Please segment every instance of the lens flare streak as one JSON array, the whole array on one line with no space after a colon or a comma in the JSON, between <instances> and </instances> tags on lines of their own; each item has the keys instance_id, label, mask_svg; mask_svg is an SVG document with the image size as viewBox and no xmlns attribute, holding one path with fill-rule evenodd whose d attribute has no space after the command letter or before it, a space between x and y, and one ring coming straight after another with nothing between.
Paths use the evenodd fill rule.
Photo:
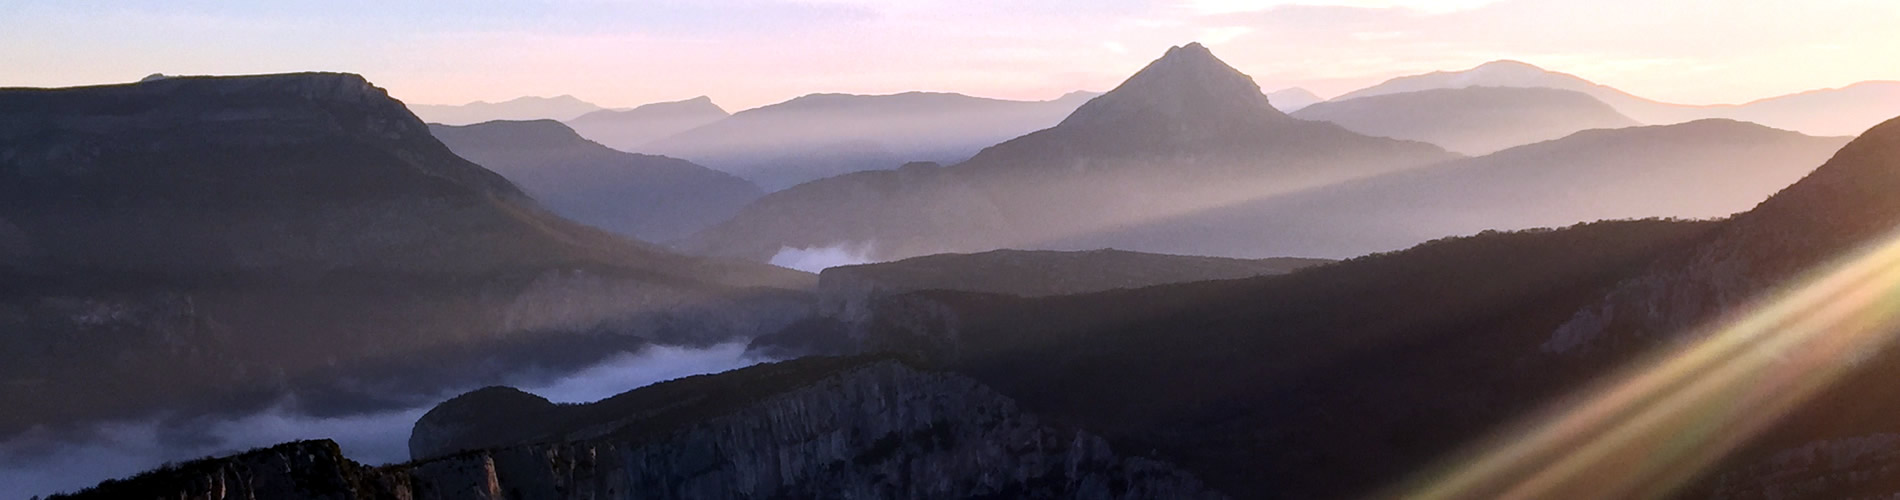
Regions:
<instances>
[{"instance_id":1,"label":"lens flare streak","mask_svg":"<svg viewBox=\"0 0 1900 500\"><path fill-rule=\"evenodd\" d=\"M1847 374L1862 359L1891 342L1900 318L1900 233L1894 233L1876 245L1842 259L1803 280L1689 338L1701 339L1640 364L1580 398L1496 438L1475 453L1415 479L1388 497L1428 499L1516 498L1650 498L1667 496L1697 474Z\"/></svg>"}]
</instances>

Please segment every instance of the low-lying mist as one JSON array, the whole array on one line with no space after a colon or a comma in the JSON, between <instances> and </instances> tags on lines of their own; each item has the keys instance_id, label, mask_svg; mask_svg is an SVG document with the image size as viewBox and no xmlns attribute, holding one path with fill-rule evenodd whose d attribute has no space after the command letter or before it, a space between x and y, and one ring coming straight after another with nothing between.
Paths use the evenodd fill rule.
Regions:
<instances>
[{"instance_id":1,"label":"low-lying mist","mask_svg":"<svg viewBox=\"0 0 1900 500\"><path fill-rule=\"evenodd\" d=\"M265 411L238 416L156 418L151 420L106 422L77 433L59 433L38 429L0 442L0 498L22 498L84 488L109 478L122 478L172 462L223 455L292 440L323 438L336 440L346 455L357 461L374 465L407 461L407 441L412 425L434 405L341 415L313 416L315 409L301 408L296 400L286 400ZM589 402L662 381L698 374L722 372L766 361L747 355L744 343L731 343L702 348L655 346L615 356L587 368L568 373L522 373L510 378L508 384L559 402ZM478 387L467 387L428 399L437 402Z\"/></svg>"},{"instance_id":2,"label":"low-lying mist","mask_svg":"<svg viewBox=\"0 0 1900 500\"><path fill-rule=\"evenodd\" d=\"M769 264L812 273L817 273L827 268L851 265L868 264L876 261L871 257L874 253L873 245L869 243L860 244L841 243L830 246L802 248L784 247L770 259Z\"/></svg>"}]
</instances>

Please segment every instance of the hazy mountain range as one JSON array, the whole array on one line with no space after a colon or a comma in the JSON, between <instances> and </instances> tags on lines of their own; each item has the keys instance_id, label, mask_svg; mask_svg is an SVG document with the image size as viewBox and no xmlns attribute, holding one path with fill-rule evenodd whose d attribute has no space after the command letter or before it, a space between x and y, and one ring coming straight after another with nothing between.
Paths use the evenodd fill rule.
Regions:
<instances>
[{"instance_id":1,"label":"hazy mountain range","mask_svg":"<svg viewBox=\"0 0 1900 500\"><path fill-rule=\"evenodd\" d=\"M620 152L584 138L558 121L542 120L534 121L496 121L464 126L430 125L430 131L457 155L475 162L515 182L546 207L565 218L645 241L666 242L687 236L730 217L743 206L764 194L758 187L738 177L674 158Z\"/></svg>"},{"instance_id":2,"label":"hazy mountain range","mask_svg":"<svg viewBox=\"0 0 1900 500\"><path fill-rule=\"evenodd\" d=\"M912 92L888 95L812 94L781 103L743 111L709 124L647 143L634 150L683 158L746 178L771 191L826 177L860 171L890 169L911 161L960 162L985 147L1054 125L1095 94L1078 91L1052 101L1010 101L944 93Z\"/></svg>"},{"instance_id":3,"label":"hazy mountain range","mask_svg":"<svg viewBox=\"0 0 1900 500\"><path fill-rule=\"evenodd\" d=\"M845 248L870 261L1008 247L1068 250L1109 247L1152 252L1254 258L1292 255L1337 258L1402 248L1432 239L1490 229L1520 229L1628 217L1717 217L1741 211L1799 177L1843 143L1731 121L1689 123L1677 126L1580 130L1633 125L1632 121L1581 93L1547 89L1483 87L1388 94L1315 104L1290 117L1265 104L1252 84L1199 47L1173 51L1124 85L1085 106L1062 125L990 148L965 164L943 167L922 165L825 179L765 196L729 220L688 241L691 251L761 260L798 249ZM1375 138L1296 118L1327 118L1372 135L1406 136L1477 149L1532 143L1464 161L1420 143Z\"/></svg>"},{"instance_id":4,"label":"hazy mountain range","mask_svg":"<svg viewBox=\"0 0 1900 500\"><path fill-rule=\"evenodd\" d=\"M1707 120L1674 125L1590 130L1559 139L1505 150L1486 156L1457 160L1153 222L1052 242L1051 247L1080 248L1125 241L1152 241L1146 249L1161 252L1218 253L1243 256L1300 255L1344 258L1375 252L1397 250L1437 238L1495 230L1559 227L1590 221L1657 217L1716 218L1747 210L1803 176L1847 142L1848 138L1820 138L1729 120Z\"/></svg>"},{"instance_id":5,"label":"hazy mountain range","mask_svg":"<svg viewBox=\"0 0 1900 500\"><path fill-rule=\"evenodd\" d=\"M1638 123L1588 95L1569 91L1539 88L1469 87L1456 89L1437 89L1313 103L1292 114L1297 118L1330 122L1362 134L1431 143L1461 154L1482 155L1513 147L1560 138L1582 130L1634 126Z\"/></svg>"},{"instance_id":6,"label":"hazy mountain range","mask_svg":"<svg viewBox=\"0 0 1900 500\"><path fill-rule=\"evenodd\" d=\"M691 239L685 248L709 254L764 260L786 248L865 246L879 260L938 253L1036 247L1041 243L1195 212L1352 179L1436 163L1455 156L1428 144L1362 136L1334 125L1295 119L1273 108L1253 80L1227 66L1199 44L1176 47L1108 93L1089 101L1057 126L989 147L968 161L951 166L913 165L894 171L864 172L825 179L766 195L733 218ZM1101 246L1142 250L1144 241L1119 241Z\"/></svg>"},{"instance_id":7,"label":"hazy mountain range","mask_svg":"<svg viewBox=\"0 0 1900 500\"><path fill-rule=\"evenodd\" d=\"M603 110L591 112L566 121L568 125L584 136L613 148L625 151L639 151L652 141L670 136L727 118L731 114L712 102L709 97L701 96L687 100L647 104L628 110Z\"/></svg>"},{"instance_id":8,"label":"hazy mountain range","mask_svg":"<svg viewBox=\"0 0 1900 500\"><path fill-rule=\"evenodd\" d=\"M1395 78L1374 86L1335 97L1332 101L1344 101L1358 98L1439 89L1453 89L1473 87L1525 87L1567 90L1588 94L1629 117L1646 124L1669 124L1708 118L1728 118L1817 135L1856 135L1894 115L1900 114L1900 82L1865 82L1838 89L1817 90L1786 96L1768 98L1744 104L1701 106L1666 103L1640 97L1569 74L1553 72L1519 61L1495 61L1468 70L1439 72Z\"/></svg>"},{"instance_id":9,"label":"hazy mountain range","mask_svg":"<svg viewBox=\"0 0 1900 500\"><path fill-rule=\"evenodd\" d=\"M566 120L605 109L597 105L580 100L570 95L553 97L522 97L495 103L479 101L461 105L443 105L409 104L408 109L425 122L453 125L462 125L497 120L528 120L543 119Z\"/></svg>"},{"instance_id":10,"label":"hazy mountain range","mask_svg":"<svg viewBox=\"0 0 1900 500\"><path fill-rule=\"evenodd\" d=\"M19 403L0 416L0 468L85 469L143 440L125 429L162 421L186 431L150 437L152 448L203 449L217 420L304 410L329 430L395 418L408 463L360 463L334 441L301 440L162 467L67 498L558 498L651 495L674 498L1395 498L1418 496L1414 479L1455 497L1872 498L1900 493L1899 353L1892 349L1900 146L1900 116L1897 85L1874 82L1730 106L1671 105L1514 61L1399 78L1326 101L1298 88L1269 93L1198 43L1172 48L1110 91L1031 103L919 92L877 96L817 94L730 114L705 97L610 111L564 96L455 107L406 106L356 74L149 78L137 84L0 91L0 400ZM584 375L641 353L677 353L728 345L740 369L695 376ZM525 379L609 384L586 400L554 398ZM1475 456L1509 466L1449 469Z\"/></svg>"}]
</instances>

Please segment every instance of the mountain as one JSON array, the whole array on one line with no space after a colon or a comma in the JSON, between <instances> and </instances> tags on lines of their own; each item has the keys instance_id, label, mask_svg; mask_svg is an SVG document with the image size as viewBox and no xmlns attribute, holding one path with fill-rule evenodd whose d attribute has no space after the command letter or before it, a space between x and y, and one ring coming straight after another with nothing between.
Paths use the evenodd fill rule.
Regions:
<instances>
[{"instance_id":1,"label":"mountain","mask_svg":"<svg viewBox=\"0 0 1900 500\"><path fill-rule=\"evenodd\" d=\"M332 441L294 442L224 458L202 460L115 481L63 498L226 497L301 499L336 498L612 498L632 492L664 498L1114 498L1118 499L1223 498L1175 467L1146 458L1118 453L1095 435L1043 422L1018 410L1013 402L962 376L925 370L885 357L803 359L653 385L590 404L554 406L534 396L500 387L462 395L434 409L417 424L416 438L440 437L444 452L480 442L474 452L425 454L436 458L372 469L344 459ZM505 421L507 415L546 417Z\"/></svg>"},{"instance_id":2,"label":"mountain","mask_svg":"<svg viewBox=\"0 0 1900 500\"><path fill-rule=\"evenodd\" d=\"M1720 218L1749 209L1802 177L1848 142L1848 138L1821 138L1729 120L1705 120L1674 125L1590 130L1559 139L1416 169L1376 176L1148 224L1133 225L1050 243L1062 247L1086 247L1127 240L1157 241L1152 250L1168 253L1220 247L1237 256L1299 255L1342 258L1399 249L1444 236L1486 231L1565 226L1588 221L1658 217ZM1209 234L1209 228L1238 228Z\"/></svg>"},{"instance_id":3,"label":"mountain","mask_svg":"<svg viewBox=\"0 0 1900 500\"><path fill-rule=\"evenodd\" d=\"M1711 107L1710 112L1715 116L1753 122L1820 135L1836 135L1855 136L1895 115L1900 115L1900 82L1884 81L1880 82L1864 82L1837 89L1819 90L1760 100L1740 105Z\"/></svg>"},{"instance_id":4,"label":"mountain","mask_svg":"<svg viewBox=\"0 0 1900 500\"><path fill-rule=\"evenodd\" d=\"M1497 232L1435 241L1402 251L1367 256L1282 275L1035 298L945 291L916 292L873 304L856 328L846 348L913 353L929 365L974 378L1047 420L1067 423L1102 436L1117 449L1149 450L1234 498L1391 498L1377 491L1496 431L1501 425L1540 408L1636 356L1583 362L1541 350L1544 334L1656 258L1706 236L1717 223L1649 220L1594 223L1556 230Z\"/></svg>"},{"instance_id":5,"label":"mountain","mask_svg":"<svg viewBox=\"0 0 1900 500\"><path fill-rule=\"evenodd\" d=\"M638 151L650 142L724 119L731 115L712 102L709 97L702 96L691 99L678 101L646 104L630 110L603 110L590 112L567 121L567 125L583 136L621 151Z\"/></svg>"},{"instance_id":6,"label":"mountain","mask_svg":"<svg viewBox=\"0 0 1900 500\"><path fill-rule=\"evenodd\" d=\"M550 210L566 218L644 241L668 242L677 239L729 218L746 204L764 195L757 187L740 178L679 159L621 152L583 138L567 126L552 120L499 121L463 126L430 125L430 131L456 154L488 168L516 183Z\"/></svg>"},{"instance_id":7,"label":"mountain","mask_svg":"<svg viewBox=\"0 0 1900 500\"><path fill-rule=\"evenodd\" d=\"M1270 102L1278 109L1286 113L1293 113L1308 106L1326 101L1324 99L1303 88L1294 87L1272 92L1267 94Z\"/></svg>"},{"instance_id":8,"label":"mountain","mask_svg":"<svg viewBox=\"0 0 1900 500\"><path fill-rule=\"evenodd\" d=\"M1191 213L1342 181L1426 165L1455 157L1428 144L1362 136L1330 124L1295 119L1273 108L1252 79L1230 68L1198 43L1172 49L1112 91L1088 102L1054 127L986 148L968 161L947 167L915 163L894 171L863 172L824 179L766 195L733 218L688 240L684 247L697 252L763 261L786 249L850 246L869 248L872 260L886 260L938 253L984 251L998 248L1043 248L1042 242ZM1092 245L1146 251L1159 242L1127 240ZM1168 254L1221 255L1218 251L1178 247Z\"/></svg>"},{"instance_id":9,"label":"mountain","mask_svg":"<svg viewBox=\"0 0 1900 500\"><path fill-rule=\"evenodd\" d=\"M1465 71L1438 72L1395 78L1374 86L1337 97L1334 101L1425 90L1477 87L1522 87L1559 89L1585 93L1609 105L1621 113L1645 124L1672 124L1700 119L1721 118L1754 122L1772 127L1825 136L1856 135L1900 112L1900 82L1864 82L1842 88L1818 90L1738 104L1699 106L1665 103L1643 98L1569 74L1550 71L1519 61L1493 61Z\"/></svg>"},{"instance_id":10,"label":"mountain","mask_svg":"<svg viewBox=\"0 0 1900 500\"><path fill-rule=\"evenodd\" d=\"M409 109L424 122L454 125L463 125L498 120L528 120L543 119L566 120L605 109L599 106L578 99L569 94L555 97L521 97L497 103L478 101L460 105L408 105Z\"/></svg>"},{"instance_id":11,"label":"mountain","mask_svg":"<svg viewBox=\"0 0 1900 500\"><path fill-rule=\"evenodd\" d=\"M1394 78L1380 84L1335 97L1334 102L1366 97L1440 89L1458 89L1474 87L1546 88L1572 91L1586 94L1610 106L1620 113L1645 124L1667 124L1693 120L1705 116L1694 107L1660 102L1638 97L1614 88L1598 84L1574 75L1551 71L1521 61L1502 60L1490 62L1464 71L1443 71Z\"/></svg>"},{"instance_id":12,"label":"mountain","mask_svg":"<svg viewBox=\"0 0 1900 500\"><path fill-rule=\"evenodd\" d=\"M1900 363L1886 343L1894 326L1883 297L1892 296L1892 282L1883 273L1892 268L1891 229L1900 222L1900 205L1886 190L1900 180L1900 120L1891 120L1864 133L1809 175L1751 210L1732 218L1707 237L1668 254L1578 311L1544 340L1543 350L1579 359L1597 360L1623 352L1717 341L1728 346L1718 358L1738 367L1753 367L1761 380L1826 374L1791 407L1758 405L1777 417L1751 428L1728 416L1703 420L1708 429L1735 434L1735 451L1691 478L1690 494L1744 498L1778 494L1791 498L1836 498L1892 495L1900 485L1890 466L1896 428L1889 416L1900 408L1891 386ZM1824 371L1793 363L1748 364L1757 359L1815 359L1831 368Z\"/></svg>"},{"instance_id":13,"label":"mountain","mask_svg":"<svg viewBox=\"0 0 1900 500\"><path fill-rule=\"evenodd\" d=\"M632 150L683 158L744 177L772 192L816 179L858 171L888 169L910 161L953 162L965 160L981 148L1056 124L1095 94L1075 91L1056 100L1032 102L989 99L949 93L911 92L889 95L811 94L780 103L734 113L732 117L651 142Z\"/></svg>"},{"instance_id":14,"label":"mountain","mask_svg":"<svg viewBox=\"0 0 1900 500\"><path fill-rule=\"evenodd\" d=\"M542 208L506 179L455 155L400 103L358 75L308 73L243 77L177 77L132 84L73 88L0 90L0 216L13 254L0 281L0 338L0 399L38 402L0 417L0 436L38 425L58 428L100 418L141 416L157 409L227 409L268 404L287 392L390 383L384 389L445 383L511 362L576 363L650 343L709 343L739 339L805 315L813 276L768 266L683 256L559 218Z\"/></svg>"},{"instance_id":15,"label":"mountain","mask_svg":"<svg viewBox=\"0 0 1900 500\"><path fill-rule=\"evenodd\" d=\"M1540 88L1468 87L1459 89L1438 89L1337 100L1314 104L1292 114L1297 118L1330 122L1362 134L1431 143L1457 153L1482 155L1517 146L1561 138L1582 130L1634 126L1638 123L1588 95L1577 92Z\"/></svg>"}]
</instances>

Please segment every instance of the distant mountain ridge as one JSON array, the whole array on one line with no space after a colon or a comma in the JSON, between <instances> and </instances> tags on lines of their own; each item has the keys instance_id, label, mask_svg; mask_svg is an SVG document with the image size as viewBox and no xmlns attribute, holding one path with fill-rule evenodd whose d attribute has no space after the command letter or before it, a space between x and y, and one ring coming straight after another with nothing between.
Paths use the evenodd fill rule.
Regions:
<instances>
[{"instance_id":1,"label":"distant mountain ridge","mask_svg":"<svg viewBox=\"0 0 1900 500\"><path fill-rule=\"evenodd\" d=\"M647 104L628 110L603 110L591 112L566 121L567 125L583 136L618 150L636 152L652 141L673 135L726 118L731 114L715 104L706 95L691 99Z\"/></svg>"},{"instance_id":2,"label":"distant mountain ridge","mask_svg":"<svg viewBox=\"0 0 1900 500\"><path fill-rule=\"evenodd\" d=\"M1431 143L1462 154L1483 155L1513 147L1560 138L1582 130L1620 128L1640 125L1609 106L1583 93L1556 89L1507 87L1468 87L1455 89L1438 89L1379 95L1316 103L1292 114L1298 118L1331 122L1362 134Z\"/></svg>"},{"instance_id":3,"label":"distant mountain ridge","mask_svg":"<svg viewBox=\"0 0 1900 500\"><path fill-rule=\"evenodd\" d=\"M489 168L514 181L552 211L570 219L645 241L667 243L724 220L764 193L743 179L678 159L618 151L586 139L558 121L542 120L523 122L499 121L463 126L430 125L431 132L457 154Z\"/></svg>"},{"instance_id":4,"label":"distant mountain ridge","mask_svg":"<svg viewBox=\"0 0 1900 500\"><path fill-rule=\"evenodd\" d=\"M543 119L566 120L605 109L600 106L583 101L571 95L563 95L552 97L521 97L499 102L478 101L460 105L410 104L409 109L425 122L453 125L463 125L498 120L526 120Z\"/></svg>"},{"instance_id":5,"label":"distant mountain ridge","mask_svg":"<svg viewBox=\"0 0 1900 500\"><path fill-rule=\"evenodd\" d=\"M1732 120L1703 120L1682 124L1582 131L1563 138L1504 150L1493 154L1345 182L1155 223L1131 225L1058 242L1059 247L1090 247L1107 242L1134 239L1162 242L1153 249L1164 253L1217 247L1238 256L1298 255L1341 258L1400 249L1442 237L1487 231L1565 226L1590 221L1659 217L1719 218L1750 209L1801 177L1848 142L1849 138L1815 137ZM1213 234L1193 231L1211 227L1245 228Z\"/></svg>"},{"instance_id":6,"label":"distant mountain ridge","mask_svg":"<svg viewBox=\"0 0 1900 500\"><path fill-rule=\"evenodd\" d=\"M683 158L751 180L767 190L774 191L816 179L859 171L889 169L910 161L952 162L963 161L984 147L1054 125L1095 94L1076 92L1051 101L1011 101L935 92L910 92L886 95L814 94L736 113L730 117L646 143L630 150Z\"/></svg>"},{"instance_id":7,"label":"distant mountain ridge","mask_svg":"<svg viewBox=\"0 0 1900 500\"><path fill-rule=\"evenodd\" d=\"M1739 104L1698 106L1666 103L1640 97L1569 74L1551 71L1520 61L1492 61L1464 71L1443 71L1394 78L1380 84L1336 97L1334 101L1435 89L1454 89L1478 86L1551 88L1581 92L1592 96L1630 117L1645 124L1670 124L1709 118L1723 118L1754 122L1769 126L1822 136L1849 136L1856 135L1900 112L1900 82L1865 82L1838 89L1823 89Z\"/></svg>"},{"instance_id":8,"label":"distant mountain ridge","mask_svg":"<svg viewBox=\"0 0 1900 500\"><path fill-rule=\"evenodd\" d=\"M824 179L767 195L733 218L688 241L686 248L698 252L763 260L784 249L826 247L842 244L867 245L877 261L938 253L983 251L999 248L1037 248L1046 241L1209 208L1350 179L1421 166L1455 157L1428 144L1362 136L1331 124L1297 120L1275 109L1251 78L1231 68L1196 43L1172 49L1112 91L1083 104L1058 125L987 148L964 163L946 167L914 165L894 171L859 173ZM1145 241L1116 241L1093 245L1144 251ZM1168 253L1213 255L1217 253L1178 248Z\"/></svg>"}]
</instances>

